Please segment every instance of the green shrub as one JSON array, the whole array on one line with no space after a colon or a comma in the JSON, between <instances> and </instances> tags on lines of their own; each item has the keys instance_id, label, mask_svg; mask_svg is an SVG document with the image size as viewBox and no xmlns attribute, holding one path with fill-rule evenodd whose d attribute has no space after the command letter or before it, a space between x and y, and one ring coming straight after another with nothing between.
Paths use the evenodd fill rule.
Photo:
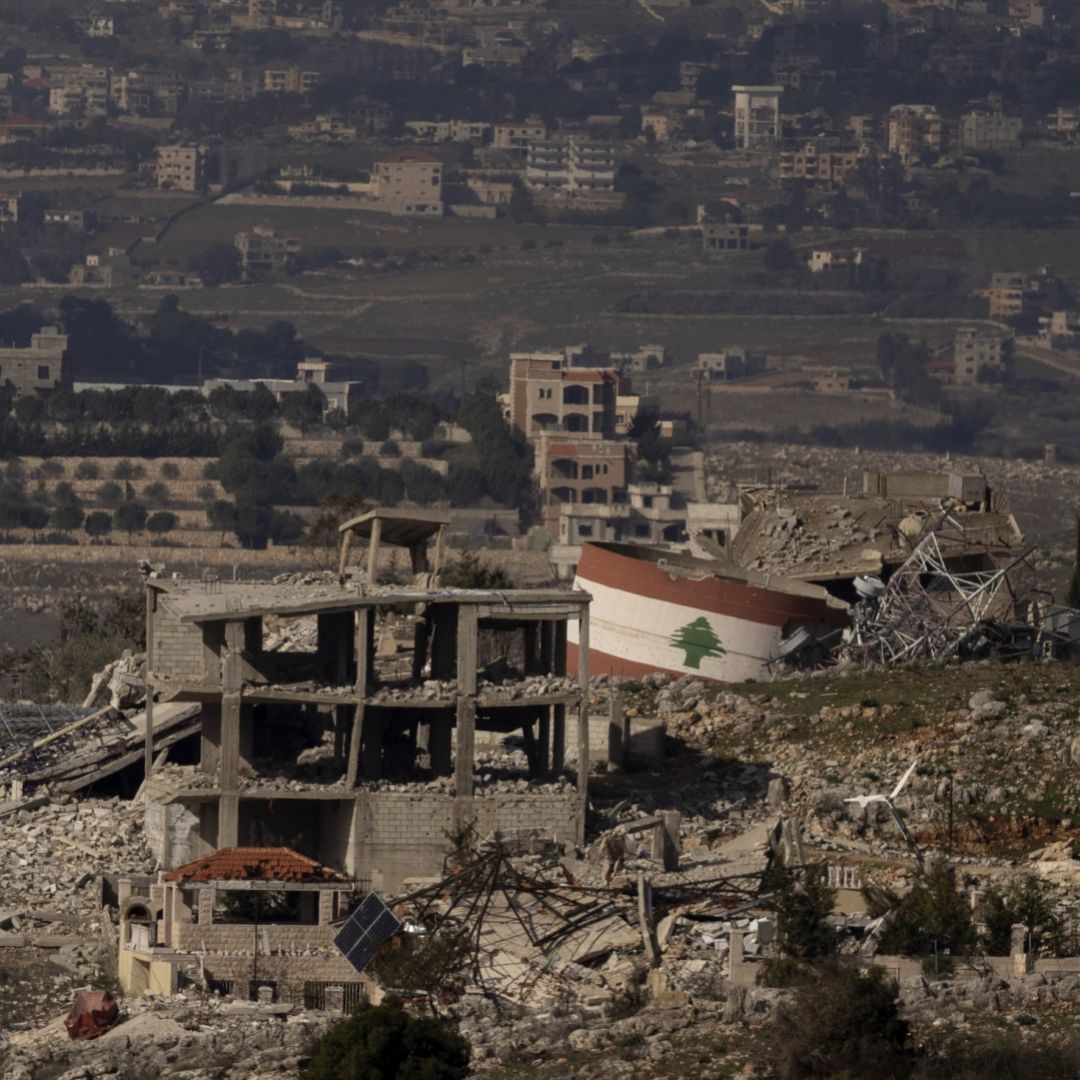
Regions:
<instances>
[{"instance_id":1,"label":"green shrub","mask_svg":"<svg viewBox=\"0 0 1080 1080\"><path fill-rule=\"evenodd\" d=\"M902 1080L912 1074L916 1062L909 1043L909 1025L899 1016L896 987L880 967L862 970L833 962L808 966L791 1002L779 1009L770 1059L772 1070L784 1080L808 1080L812 1078L875 1078L879 1080Z\"/></svg>"},{"instance_id":2,"label":"green shrub","mask_svg":"<svg viewBox=\"0 0 1080 1080\"><path fill-rule=\"evenodd\" d=\"M302 1073L304 1080L454 1080L464 1080L468 1073L470 1056L467 1042L451 1026L433 1018L413 1016L405 1010L398 999L392 997L377 1006L364 1002L347 1018L331 1027L322 1037L312 1060Z\"/></svg>"}]
</instances>

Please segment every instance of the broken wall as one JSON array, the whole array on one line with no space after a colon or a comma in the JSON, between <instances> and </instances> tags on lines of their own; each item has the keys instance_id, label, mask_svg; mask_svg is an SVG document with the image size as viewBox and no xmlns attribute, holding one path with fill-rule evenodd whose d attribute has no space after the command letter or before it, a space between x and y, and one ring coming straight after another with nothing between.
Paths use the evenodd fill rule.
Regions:
<instances>
[{"instance_id":1,"label":"broken wall","mask_svg":"<svg viewBox=\"0 0 1080 1080\"><path fill-rule=\"evenodd\" d=\"M406 877L441 876L450 843L447 834L459 823L456 816L457 800L452 796L437 793L367 792L360 799L356 877L377 891L394 892ZM570 844L579 843L577 793L554 794L523 792L519 794L482 796L464 804L462 825L471 820L481 837L497 830L504 833L538 829Z\"/></svg>"}]
</instances>

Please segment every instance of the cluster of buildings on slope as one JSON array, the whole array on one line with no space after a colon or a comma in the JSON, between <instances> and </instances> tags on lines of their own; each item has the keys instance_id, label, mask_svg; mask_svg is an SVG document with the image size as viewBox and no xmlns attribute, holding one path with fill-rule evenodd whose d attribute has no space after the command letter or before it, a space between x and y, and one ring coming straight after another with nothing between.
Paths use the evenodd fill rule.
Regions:
<instances>
[{"instance_id":1,"label":"cluster of buildings on slope","mask_svg":"<svg viewBox=\"0 0 1080 1080\"><path fill-rule=\"evenodd\" d=\"M665 364L665 350L651 345L625 356L599 354L584 346L511 355L510 387L504 402L508 421L534 446L535 471L543 502L543 522L555 542L551 558L564 576L571 572L582 544L591 541L626 541L692 550L702 537L722 547L730 540L738 521L737 507L701 503L667 480L646 479L630 430L643 402L630 388L627 372ZM686 419L661 420L659 436L675 447L689 433Z\"/></svg>"}]
</instances>

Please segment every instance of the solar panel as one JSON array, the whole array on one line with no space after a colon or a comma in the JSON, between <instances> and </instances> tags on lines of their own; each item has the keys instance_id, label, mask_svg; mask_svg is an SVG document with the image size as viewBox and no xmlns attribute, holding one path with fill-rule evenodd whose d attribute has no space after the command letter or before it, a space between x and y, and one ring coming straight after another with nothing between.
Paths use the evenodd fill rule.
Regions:
<instances>
[{"instance_id":1,"label":"solar panel","mask_svg":"<svg viewBox=\"0 0 1080 1080\"><path fill-rule=\"evenodd\" d=\"M350 916L335 936L333 943L346 960L360 973L364 971L379 947L397 931L401 923L376 893L370 893Z\"/></svg>"}]
</instances>

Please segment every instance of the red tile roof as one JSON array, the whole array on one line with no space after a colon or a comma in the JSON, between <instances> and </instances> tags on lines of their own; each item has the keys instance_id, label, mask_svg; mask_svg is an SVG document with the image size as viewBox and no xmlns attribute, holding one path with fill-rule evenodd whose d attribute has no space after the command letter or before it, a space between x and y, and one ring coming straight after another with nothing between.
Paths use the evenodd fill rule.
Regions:
<instances>
[{"instance_id":1,"label":"red tile roof","mask_svg":"<svg viewBox=\"0 0 1080 1080\"><path fill-rule=\"evenodd\" d=\"M164 878L169 881L190 882L253 880L282 881L334 881L345 880L342 876L322 866L314 860L286 847L234 847L214 851L165 873Z\"/></svg>"},{"instance_id":2,"label":"red tile roof","mask_svg":"<svg viewBox=\"0 0 1080 1080\"><path fill-rule=\"evenodd\" d=\"M48 126L45 122L39 121L22 114L10 114L0 122L0 127L37 127L44 128Z\"/></svg>"},{"instance_id":3,"label":"red tile roof","mask_svg":"<svg viewBox=\"0 0 1080 1080\"><path fill-rule=\"evenodd\" d=\"M614 378L614 372L607 371L565 370L563 374L564 381L598 383L608 381Z\"/></svg>"}]
</instances>

